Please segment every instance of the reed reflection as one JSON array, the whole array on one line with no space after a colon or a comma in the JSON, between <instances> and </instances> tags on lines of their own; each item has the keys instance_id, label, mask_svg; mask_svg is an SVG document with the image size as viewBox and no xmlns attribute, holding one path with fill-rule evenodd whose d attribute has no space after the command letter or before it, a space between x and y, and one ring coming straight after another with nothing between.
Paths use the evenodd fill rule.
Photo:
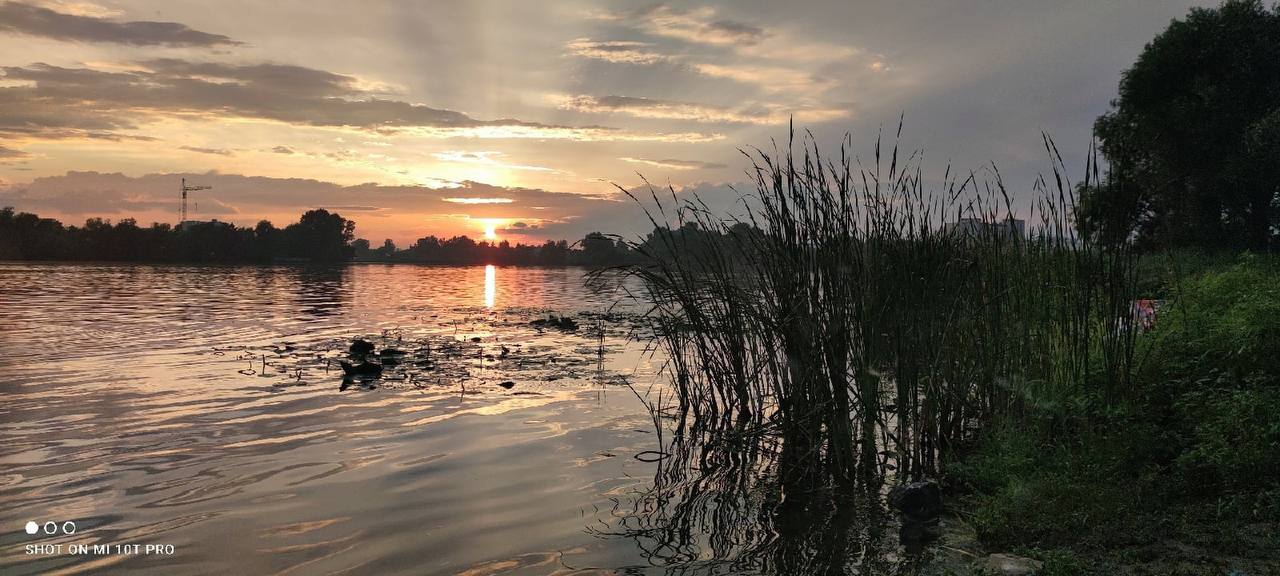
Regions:
<instances>
[{"instance_id":1,"label":"reed reflection","mask_svg":"<svg viewBox=\"0 0 1280 576\"><path fill-rule=\"evenodd\" d=\"M646 561L670 574L915 574L924 562L913 554L902 554L890 516L881 507L878 486L843 482L833 460L820 457L816 463L812 451L798 449L805 444L766 431L733 424L678 426L671 440L663 444L662 452L645 452L637 457L659 459L652 484L613 500L612 509L602 510L587 531L598 537L632 539Z\"/></svg>"},{"instance_id":2,"label":"reed reflection","mask_svg":"<svg viewBox=\"0 0 1280 576\"><path fill-rule=\"evenodd\" d=\"M495 304L496 292L496 269L494 265L485 265L484 297L485 307L489 308L493 308Z\"/></svg>"}]
</instances>

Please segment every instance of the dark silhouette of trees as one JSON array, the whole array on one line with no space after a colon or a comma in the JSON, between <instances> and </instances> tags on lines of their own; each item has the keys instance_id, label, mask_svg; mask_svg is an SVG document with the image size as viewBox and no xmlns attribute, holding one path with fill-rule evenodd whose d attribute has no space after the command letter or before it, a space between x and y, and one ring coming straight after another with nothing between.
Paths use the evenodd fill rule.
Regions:
<instances>
[{"instance_id":1,"label":"dark silhouette of trees","mask_svg":"<svg viewBox=\"0 0 1280 576\"><path fill-rule=\"evenodd\" d=\"M281 231L265 219L252 228L240 228L225 222L186 222L177 227L157 223L145 228L138 226L134 218L123 219L113 224L101 218L88 218L82 227L66 226L55 220L28 213L17 213L10 207L0 210L0 259L27 260L78 260L167 262L265 262L285 260L338 261L349 259L355 223L323 210L314 210L303 215L299 222Z\"/></svg>"},{"instance_id":2,"label":"dark silhouette of trees","mask_svg":"<svg viewBox=\"0 0 1280 576\"><path fill-rule=\"evenodd\" d=\"M354 253L350 244L354 237L355 222L343 218L339 215L323 209L314 209L303 214L298 223L292 224L285 229L287 253L290 257L325 262L333 262L349 260Z\"/></svg>"},{"instance_id":3,"label":"dark silhouette of trees","mask_svg":"<svg viewBox=\"0 0 1280 576\"><path fill-rule=\"evenodd\" d=\"M474 264L602 267L638 262L642 252L651 257L682 255L701 258L719 242L733 242L744 247L751 235L757 243L764 233L743 223L735 225L723 233L688 223L677 229L655 228L634 250L628 243L600 232L591 232L573 246L565 240L547 240L539 246L474 240L466 236L420 238L407 248L399 250L390 238L374 249L368 239L354 238L355 223L320 208L303 214L299 221L281 230L265 219L249 229L222 222L187 222L177 227L157 223L143 229L131 218L112 223L100 218L89 218L82 227L66 226L55 220L7 208L0 210L0 260L40 260L239 263L363 261L466 265Z\"/></svg>"},{"instance_id":4,"label":"dark silhouette of trees","mask_svg":"<svg viewBox=\"0 0 1280 576\"><path fill-rule=\"evenodd\" d=\"M370 252L371 259L391 261L437 264L482 264L558 266L585 263L580 256L581 251L574 251L565 240L554 241L548 240L541 246L518 244L513 245L506 241L495 243L485 241L477 242L466 236L458 236L442 239L432 235L418 240L407 249L394 251L394 245L385 243L383 249Z\"/></svg>"},{"instance_id":5,"label":"dark silhouette of trees","mask_svg":"<svg viewBox=\"0 0 1280 576\"><path fill-rule=\"evenodd\" d=\"M582 259L585 264L594 265L601 265L621 263L632 259L633 255L629 254L630 250L626 244L620 240L616 242L601 232L591 232L585 236L582 242Z\"/></svg>"},{"instance_id":6,"label":"dark silhouette of trees","mask_svg":"<svg viewBox=\"0 0 1280 576\"><path fill-rule=\"evenodd\" d=\"M250 255L250 260L258 262L272 261L276 254L281 253L284 233L267 220L263 220L258 222L253 231L253 251Z\"/></svg>"},{"instance_id":7,"label":"dark silhouette of trees","mask_svg":"<svg viewBox=\"0 0 1280 576\"><path fill-rule=\"evenodd\" d=\"M1132 68L1125 72L1112 110L1097 120L1096 132L1109 167L1109 185L1082 190L1081 215L1092 232L1111 238L1133 236L1150 246L1194 246L1264 250L1277 247L1280 206L1280 6L1269 10L1258 0L1229 0L1217 8L1192 10L1184 20L1175 21L1148 45Z\"/></svg>"}]
</instances>

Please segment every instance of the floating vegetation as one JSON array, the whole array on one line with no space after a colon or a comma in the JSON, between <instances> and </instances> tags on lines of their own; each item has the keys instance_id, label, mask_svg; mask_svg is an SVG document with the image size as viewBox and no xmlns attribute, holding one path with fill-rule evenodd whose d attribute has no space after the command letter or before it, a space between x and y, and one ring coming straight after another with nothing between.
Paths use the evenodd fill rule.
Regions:
<instances>
[{"instance_id":1,"label":"floating vegetation","mask_svg":"<svg viewBox=\"0 0 1280 576\"><path fill-rule=\"evenodd\" d=\"M590 324L590 330L577 331L578 321L569 316L530 309L514 309L502 315L471 316L469 321L455 321L436 326L434 332L422 334L398 328L384 329L381 333L327 339L305 344L293 342L251 347L214 348L211 354L248 362L247 368L236 371L243 375L279 378L272 386L277 389L308 385L318 380L340 383L340 390L461 387L467 393L477 393L487 385L510 391L519 382L591 381L603 384L621 384L623 378L604 369L603 357L622 348L611 339L633 337L644 324L642 317L624 314L581 314L581 322ZM532 389L510 394L534 395ZM608 345L603 344L607 335L611 340ZM423 320L437 317L424 315Z\"/></svg>"}]
</instances>

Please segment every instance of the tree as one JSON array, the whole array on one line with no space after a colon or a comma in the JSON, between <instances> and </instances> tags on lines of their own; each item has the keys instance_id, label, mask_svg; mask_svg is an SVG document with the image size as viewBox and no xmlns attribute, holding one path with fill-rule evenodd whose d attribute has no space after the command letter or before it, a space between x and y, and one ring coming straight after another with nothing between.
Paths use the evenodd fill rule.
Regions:
<instances>
[{"instance_id":1,"label":"tree","mask_svg":"<svg viewBox=\"0 0 1280 576\"><path fill-rule=\"evenodd\" d=\"M340 261L350 259L354 250L350 245L354 237L355 222L344 219L338 213L331 213L323 209L314 209L303 214L298 222L287 227L284 232L290 256L315 261Z\"/></svg>"},{"instance_id":2,"label":"tree","mask_svg":"<svg viewBox=\"0 0 1280 576\"><path fill-rule=\"evenodd\" d=\"M1280 8L1267 9L1260 0L1230 0L1215 9L1193 9L1184 20L1177 20L1147 45L1135 64L1123 74L1114 108L1098 119L1095 129L1109 167L1109 184L1085 190L1080 214L1091 222L1084 226L1106 236L1117 236L1116 226L1130 226L1140 241L1159 246L1188 245L1263 250L1276 246L1280 209L1280 112Z\"/></svg>"},{"instance_id":3,"label":"tree","mask_svg":"<svg viewBox=\"0 0 1280 576\"><path fill-rule=\"evenodd\" d=\"M261 219L253 230L253 251L252 258L257 261L264 262L271 261L280 250L282 232L269 221Z\"/></svg>"},{"instance_id":4,"label":"tree","mask_svg":"<svg viewBox=\"0 0 1280 576\"><path fill-rule=\"evenodd\" d=\"M359 259L368 259L372 256L371 244L369 240L363 238L359 238L354 240L351 244L354 258Z\"/></svg>"},{"instance_id":5,"label":"tree","mask_svg":"<svg viewBox=\"0 0 1280 576\"><path fill-rule=\"evenodd\" d=\"M583 258L585 263L593 265L601 264L615 260L617 255L615 245L613 241L603 234L599 232L591 232L585 236L581 243L583 251Z\"/></svg>"},{"instance_id":6,"label":"tree","mask_svg":"<svg viewBox=\"0 0 1280 576\"><path fill-rule=\"evenodd\" d=\"M392 259L397 251L397 248L391 239L385 239L382 247L376 250L375 254L378 258L386 260Z\"/></svg>"}]
</instances>

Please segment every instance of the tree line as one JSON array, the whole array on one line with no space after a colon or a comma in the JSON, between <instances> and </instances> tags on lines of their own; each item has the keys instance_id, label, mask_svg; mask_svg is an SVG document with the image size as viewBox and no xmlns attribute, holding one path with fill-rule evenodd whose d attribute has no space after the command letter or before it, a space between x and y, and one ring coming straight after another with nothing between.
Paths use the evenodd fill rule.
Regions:
<instances>
[{"instance_id":1,"label":"tree line","mask_svg":"<svg viewBox=\"0 0 1280 576\"><path fill-rule=\"evenodd\" d=\"M157 222L143 228L132 217L113 222L100 218L88 218L83 226L65 225L59 221L6 207L0 210L0 260L168 262L214 263L342 262L349 261L471 265L476 264L557 266L572 265L599 267L633 263L646 256L670 256L675 247L693 257L702 250L698 247L715 243L720 234L688 222L678 229L657 228L641 242L630 243L600 232L591 232L579 241L548 240L539 245L475 240L466 236L440 237L427 235L402 250L389 238L375 249L368 240L354 237L355 222L323 209L308 210L294 223L280 229L265 219L252 227L239 227L227 222L187 222L177 226ZM741 223L729 233L760 233Z\"/></svg>"},{"instance_id":2,"label":"tree line","mask_svg":"<svg viewBox=\"0 0 1280 576\"><path fill-rule=\"evenodd\" d=\"M506 240L495 242L476 240L464 235L443 238L432 235L418 239L410 247L400 249L388 238L379 248L372 248L368 240L358 239L353 242L354 259L358 261L448 264L540 265L545 266L582 265L609 265L625 262L634 257L624 243L618 242L599 232L592 232L578 242L571 244L566 240L547 240L541 245L513 244Z\"/></svg>"},{"instance_id":3,"label":"tree line","mask_svg":"<svg viewBox=\"0 0 1280 576\"><path fill-rule=\"evenodd\" d=\"M0 260L136 261L141 262L208 262L212 263L298 261L337 262L351 258L355 223L327 210L319 209L308 211L298 221L281 229L265 219L250 229L223 222L186 222L176 226L158 222L142 228L132 217L114 222L100 218L88 218L82 226L66 225L56 220L6 207L0 210Z\"/></svg>"}]
</instances>

